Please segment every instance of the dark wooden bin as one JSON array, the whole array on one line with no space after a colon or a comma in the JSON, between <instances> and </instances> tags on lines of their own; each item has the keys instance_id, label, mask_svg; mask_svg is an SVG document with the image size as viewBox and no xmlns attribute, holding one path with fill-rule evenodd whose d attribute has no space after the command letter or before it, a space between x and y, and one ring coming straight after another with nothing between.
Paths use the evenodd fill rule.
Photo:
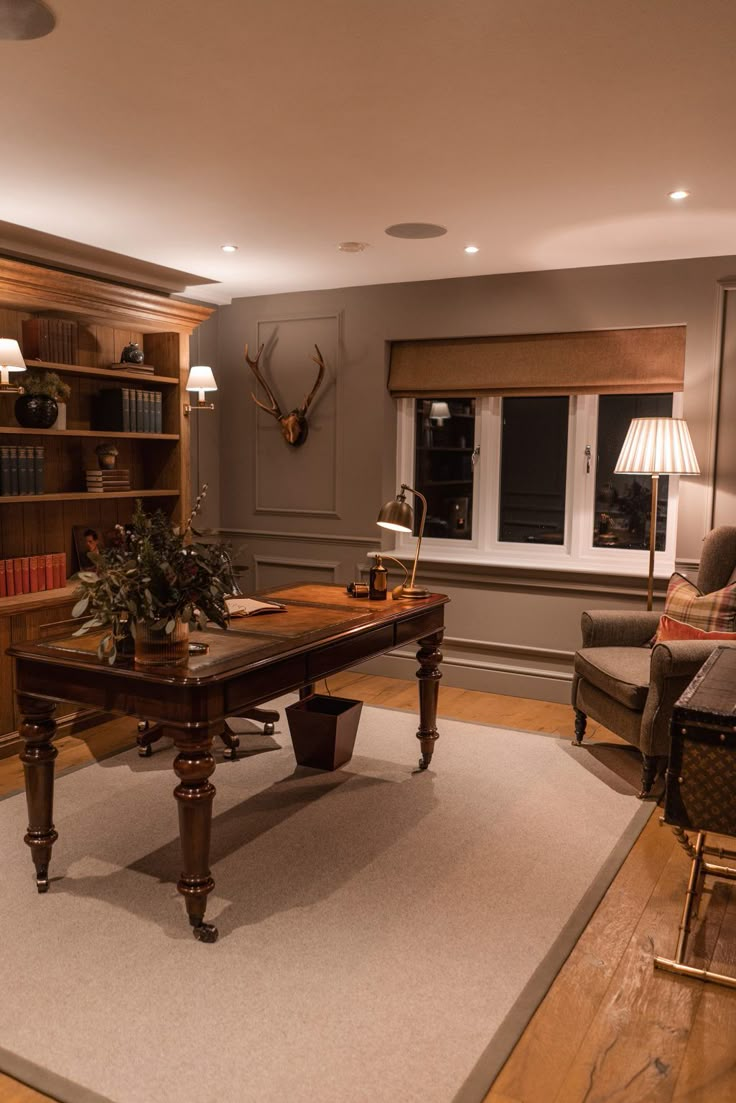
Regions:
<instances>
[{"instance_id":1,"label":"dark wooden bin","mask_svg":"<svg viewBox=\"0 0 736 1103\"><path fill-rule=\"evenodd\" d=\"M313 694L285 708L297 764L302 766L329 771L337 769L352 757L363 701Z\"/></svg>"}]
</instances>

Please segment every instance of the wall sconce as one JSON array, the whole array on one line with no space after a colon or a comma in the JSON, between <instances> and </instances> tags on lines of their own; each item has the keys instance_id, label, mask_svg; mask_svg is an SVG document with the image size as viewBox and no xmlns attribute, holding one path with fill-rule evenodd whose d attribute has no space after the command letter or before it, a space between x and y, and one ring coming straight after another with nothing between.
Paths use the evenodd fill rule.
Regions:
<instances>
[{"instance_id":1,"label":"wall sconce","mask_svg":"<svg viewBox=\"0 0 736 1103\"><path fill-rule=\"evenodd\" d=\"M660 475L698 475L700 471L687 424L683 419L664 417L635 418L631 422L614 470L614 474L635 474L650 475L652 480L647 601L647 610L651 612L653 604L653 578L657 521L658 484Z\"/></svg>"},{"instance_id":2,"label":"wall sconce","mask_svg":"<svg viewBox=\"0 0 736 1103\"><path fill-rule=\"evenodd\" d=\"M0 393L21 393L23 388L10 384L10 372L21 372L26 370L26 365L22 355L18 341L7 338L0 338Z\"/></svg>"},{"instance_id":3,"label":"wall sconce","mask_svg":"<svg viewBox=\"0 0 736 1103\"><path fill-rule=\"evenodd\" d=\"M189 415L191 411L206 410L214 410L214 403L205 403L205 393L217 391L217 387L212 370L209 366L191 366L185 389L189 392L198 392L198 401L196 405L185 404L184 409L185 415Z\"/></svg>"},{"instance_id":4,"label":"wall sconce","mask_svg":"<svg viewBox=\"0 0 736 1103\"><path fill-rule=\"evenodd\" d=\"M429 591L425 588L415 586L415 578L420 548L425 524L427 508L426 498L418 491L406 484L401 484L401 491L395 498L384 504L379 513L377 521L378 526L394 531L412 533L414 512L406 501L404 490L409 491L422 501L423 507L417 542L415 557L409 585L402 585L399 589L399 597L410 598L425 598L429 596Z\"/></svg>"}]
</instances>

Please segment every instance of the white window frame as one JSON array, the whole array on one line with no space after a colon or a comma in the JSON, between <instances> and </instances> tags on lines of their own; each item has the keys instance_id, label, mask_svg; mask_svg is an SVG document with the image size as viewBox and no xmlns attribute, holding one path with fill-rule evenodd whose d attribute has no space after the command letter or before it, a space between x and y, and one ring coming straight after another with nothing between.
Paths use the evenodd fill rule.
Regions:
<instances>
[{"instance_id":1,"label":"white window frame","mask_svg":"<svg viewBox=\"0 0 736 1103\"><path fill-rule=\"evenodd\" d=\"M423 537L421 557L426 560L461 564L482 563L534 569L564 570L615 575L647 575L649 550L595 548L592 543L595 505L598 405L598 395L570 396L568 435L565 537L563 544L558 546L500 541L497 537L500 501L501 409L502 398L494 397L475 398L475 447L480 449L473 471L472 539L466 541ZM416 424L413 399L399 399L397 405L397 482L413 486ZM654 574L658 577L668 578L674 569L679 487L679 477L670 475L665 550L655 552ZM393 553L402 558L414 556L417 540L409 534L398 534ZM673 417L682 416L682 393L673 395ZM586 448L590 448L590 470L588 474Z\"/></svg>"}]
</instances>

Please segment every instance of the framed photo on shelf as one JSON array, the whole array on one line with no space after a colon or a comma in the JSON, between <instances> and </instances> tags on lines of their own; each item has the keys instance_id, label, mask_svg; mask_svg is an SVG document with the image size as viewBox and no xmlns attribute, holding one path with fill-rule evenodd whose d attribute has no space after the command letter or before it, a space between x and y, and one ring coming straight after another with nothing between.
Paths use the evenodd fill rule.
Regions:
<instances>
[{"instance_id":1,"label":"framed photo on shelf","mask_svg":"<svg viewBox=\"0 0 736 1103\"><path fill-rule=\"evenodd\" d=\"M88 554L102 550L104 543L103 533L99 527L94 525L79 525L72 528L74 546L76 558L76 570L83 570L94 569L94 564Z\"/></svg>"}]
</instances>

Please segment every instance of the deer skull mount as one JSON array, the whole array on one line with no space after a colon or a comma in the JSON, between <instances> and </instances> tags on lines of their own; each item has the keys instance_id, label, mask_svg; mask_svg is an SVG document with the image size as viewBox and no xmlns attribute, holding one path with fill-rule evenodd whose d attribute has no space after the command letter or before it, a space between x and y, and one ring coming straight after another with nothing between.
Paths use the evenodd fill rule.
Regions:
<instances>
[{"instance_id":1,"label":"deer skull mount","mask_svg":"<svg viewBox=\"0 0 736 1103\"><path fill-rule=\"evenodd\" d=\"M270 406L259 401L252 391L251 396L256 405L275 418L279 423L283 437L289 446L300 447L306 442L308 431L307 412L322 382L325 371L325 362L318 347L315 343L316 356L310 357L318 366L318 373L312 389L299 406L285 414L281 412L277 401L270 387L263 377L259 368L259 362L264 346L260 346L254 360L248 356L248 345L245 344L245 359L270 401Z\"/></svg>"}]
</instances>

